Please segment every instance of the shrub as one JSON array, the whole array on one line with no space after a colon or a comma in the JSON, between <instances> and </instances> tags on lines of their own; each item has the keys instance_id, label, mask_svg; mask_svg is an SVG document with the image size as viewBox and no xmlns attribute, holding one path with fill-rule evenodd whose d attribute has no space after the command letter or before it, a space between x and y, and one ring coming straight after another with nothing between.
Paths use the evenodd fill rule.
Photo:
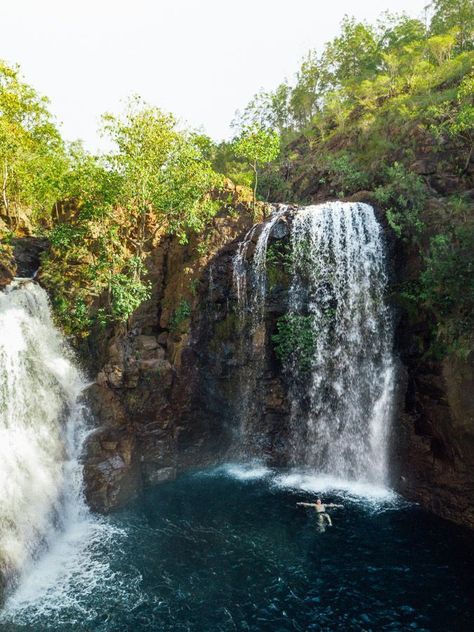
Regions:
<instances>
[{"instance_id":1,"label":"shrub","mask_svg":"<svg viewBox=\"0 0 474 632\"><path fill-rule=\"evenodd\" d=\"M406 169L402 164L395 162L385 170L386 185L377 187L374 193L375 199L386 207L387 218L391 227L398 237L406 239L417 239L423 227L423 223L420 218L420 214L424 206L427 197L426 186L423 179L416 174Z\"/></svg>"},{"instance_id":2,"label":"shrub","mask_svg":"<svg viewBox=\"0 0 474 632\"><path fill-rule=\"evenodd\" d=\"M369 174L358 169L354 160L348 153L343 153L336 156L327 156L325 160L326 169L328 170L332 186L334 193L341 197L357 192L368 187L370 181Z\"/></svg>"},{"instance_id":3,"label":"shrub","mask_svg":"<svg viewBox=\"0 0 474 632\"><path fill-rule=\"evenodd\" d=\"M183 323L190 317L191 313L191 307L188 300L184 298L182 298L173 313L170 320L170 330L175 333L181 333Z\"/></svg>"},{"instance_id":4,"label":"shrub","mask_svg":"<svg viewBox=\"0 0 474 632\"><path fill-rule=\"evenodd\" d=\"M316 335L313 325L313 317L296 314L287 314L279 318L277 325L277 333L272 336L272 340L277 357L288 366L294 366L301 371L306 372L311 368L316 346Z\"/></svg>"}]
</instances>

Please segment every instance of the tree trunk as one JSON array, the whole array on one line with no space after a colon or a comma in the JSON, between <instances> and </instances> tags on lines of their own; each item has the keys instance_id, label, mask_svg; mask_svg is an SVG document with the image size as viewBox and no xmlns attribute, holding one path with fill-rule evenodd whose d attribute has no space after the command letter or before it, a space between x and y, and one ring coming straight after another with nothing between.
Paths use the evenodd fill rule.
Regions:
<instances>
[{"instance_id":1,"label":"tree trunk","mask_svg":"<svg viewBox=\"0 0 474 632\"><path fill-rule=\"evenodd\" d=\"M463 173L467 173L471 160L474 149L474 144L471 144L470 150L464 167Z\"/></svg>"},{"instance_id":2,"label":"tree trunk","mask_svg":"<svg viewBox=\"0 0 474 632\"><path fill-rule=\"evenodd\" d=\"M2 195L6 214L8 214L9 206L7 194L7 190L8 170L8 165L6 160L4 161L3 172Z\"/></svg>"},{"instance_id":3,"label":"tree trunk","mask_svg":"<svg viewBox=\"0 0 474 632\"><path fill-rule=\"evenodd\" d=\"M253 209L255 215L256 205L256 196L258 181L257 163L256 160L253 166L254 173L255 175L254 179L253 198Z\"/></svg>"}]
</instances>

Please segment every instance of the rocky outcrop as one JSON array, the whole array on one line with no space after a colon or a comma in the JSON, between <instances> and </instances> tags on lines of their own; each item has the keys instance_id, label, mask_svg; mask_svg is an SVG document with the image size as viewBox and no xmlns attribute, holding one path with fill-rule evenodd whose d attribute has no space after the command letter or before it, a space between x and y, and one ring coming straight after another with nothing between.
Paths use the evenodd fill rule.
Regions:
<instances>
[{"instance_id":1,"label":"rocky outcrop","mask_svg":"<svg viewBox=\"0 0 474 632\"><path fill-rule=\"evenodd\" d=\"M105 332L99 329L93 332L82 352L86 363L96 371L95 382L86 395L91 409L101 426L88 438L84 456L86 493L89 502L95 510L106 511L121 504L138 493L142 487L174 478L179 470L217 462L230 442L225 422L226 397L220 398L217 392L207 392L214 389L213 379L208 379L209 357L219 361L208 345L206 334L209 298L225 306L232 283L231 259L238 240L253 224L253 216L245 205L237 212L224 210L215 217L204 242L194 237L186 246L171 238L163 238L151 252L147 262L153 297L138 309L128 324ZM226 364L225 353L220 366Z\"/></svg>"},{"instance_id":2,"label":"rocky outcrop","mask_svg":"<svg viewBox=\"0 0 474 632\"><path fill-rule=\"evenodd\" d=\"M463 356L452 352L437 358L432 349L434 321L432 314L421 311L410 315L402 309L399 313L399 320L396 335L396 350L401 361L399 399L393 439L393 484L404 496L418 502L434 513L452 521L474 528L474 347ZM409 244L398 243L395 262L395 283L417 278L422 265L419 253ZM427 203L426 214L436 211L438 217L442 216L442 202L438 199ZM433 220L427 224L433 231Z\"/></svg>"},{"instance_id":3,"label":"rocky outcrop","mask_svg":"<svg viewBox=\"0 0 474 632\"><path fill-rule=\"evenodd\" d=\"M0 216L0 290L2 289L11 282L16 273L16 269L15 260L13 256L13 248L8 237L8 230L7 226Z\"/></svg>"},{"instance_id":4,"label":"rocky outcrop","mask_svg":"<svg viewBox=\"0 0 474 632\"><path fill-rule=\"evenodd\" d=\"M22 237L12 239L13 255L16 266L16 276L23 277L33 277L40 267L40 259L41 255L48 247L48 240L43 238L35 237Z\"/></svg>"},{"instance_id":5,"label":"rocky outcrop","mask_svg":"<svg viewBox=\"0 0 474 632\"><path fill-rule=\"evenodd\" d=\"M423 361L413 364L414 358L404 358L408 369L405 404L400 413L397 425L398 450L396 456L399 478L395 482L398 489L405 496L419 502L434 513L450 520L474 528L474 352L466 360L450 356L439 362Z\"/></svg>"},{"instance_id":6,"label":"rocky outcrop","mask_svg":"<svg viewBox=\"0 0 474 632\"><path fill-rule=\"evenodd\" d=\"M87 347L88 361L96 367L96 382L88 391L90 406L102 425L88 438L85 460L85 476L88 500L94 509L107 512L137 494L143 487L173 478L181 470L215 463L235 453L235 429L246 420L255 432L248 434L250 445L241 446L243 453L264 456L274 464L287 464L287 434L289 410L285 382L271 343L278 317L286 311L288 280L281 269L269 270L269 285L263 326L251 333L240 320L233 280L233 262L239 242L253 223L250 214L220 214L207 237L206 252L196 240L184 247L167 238L152 251L148 263L154 296L138 310L127 327L93 334ZM419 314L418 319L410 318L400 306L395 307L398 320L395 351L400 359L398 405L392 440L393 485L404 495L419 502L438 515L474 527L474 354L462 359L452 356L440 360L428 359L430 328L429 314ZM375 210L386 231L394 288L402 281L417 277L422 265L418 252L408 243L396 241L380 208ZM274 229L270 243L289 238L288 218ZM256 229L247 248L247 257L252 257L259 233ZM368 192L362 192L349 200L375 203ZM434 198L427 206L428 213L441 203Z\"/></svg>"},{"instance_id":7,"label":"rocky outcrop","mask_svg":"<svg viewBox=\"0 0 474 632\"><path fill-rule=\"evenodd\" d=\"M15 276L24 277L32 277L40 266L40 259L41 253L45 251L48 246L48 242L46 239L34 237L21 237L14 238L3 243L0 238L0 289L9 284Z\"/></svg>"},{"instance_id":8,"label":"rocky outcrop","mask_svg":"<svg viewBox=\"0 0 474 632\"><path fill-rule=\"evenodd\" d=\"M385 229L391 262L390 266L392 285L390 294L397 322L395 338L395 353L399 360L397 402L391 443L392 449L392 485L404 496L418 502L434 513L457 523L474 527L474 349L463 358L453 353L437 358L433 351L434 315L421 309L408 311L398 299L400 289L405 284L417 281L424 266L421 253L427 251L430 237L446 230L445 225L449 210L444 199L439 196L428 198L423 215L425 227L421 244L396 239L387 222L383 209L378 208L370 193L362 192L352 197L350 201L366 201L374 206L379 220ZM416 165L420 173L429 174L433 168L426 160Z\"/></svg>"},{"instance_id":9,"label":"rocky outcrop","mask_svg":"<svg viewBox=\"0 0 474 632\"><path fill-rule=\"evenodd\" d=\"M10 248L3 247L0 251L0 290L9 284L13 279L16 273L16 267L15 262L12 251Z\"/></svg>"}]
</instances>

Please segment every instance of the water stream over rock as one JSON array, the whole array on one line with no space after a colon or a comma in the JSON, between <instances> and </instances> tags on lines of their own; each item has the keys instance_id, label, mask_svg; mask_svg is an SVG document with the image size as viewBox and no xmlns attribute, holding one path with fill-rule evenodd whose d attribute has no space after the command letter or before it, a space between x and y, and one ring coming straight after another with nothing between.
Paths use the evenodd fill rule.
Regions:
<instances>
[{"instance_id":1,"label":"water stream over rock","mask_svg":"<svg viewBox=\"0 0 474 632\"><path fill-rule=\"evenodd\" d=\"M373 208L364 204L331 203L307 207L278 207L266 223L252 227L235 253L227 251L209 267L201 325L208 338L196 336L194 362L210 361L197 372L209 381L195 389L216 412L212 437L230 426L235 433L233 454L241 461L186 474L146 491L140 498L107 517L92 515L83 498L81 451L89 430L87 409L80 401L86 383L60 333L52 322L46 293L31 281L15 281L0 297L0 572L6 579L6 604L0 612L0 629L6 632L152 630L190 630L417 629L468 629L472 587L466 580L474 567L472 543L463 532L428 515L404 501L387 488L389 438L396 373L392 349L392 318L385 299L387 279L385 245ZM333 511L334 526L321 531L313 513L295 505L322 493L325 501L344 506ZM222 356L222 372L212 373L211 365ZM271 458L280 449L280 462Z\"/></svg>"},{"instance_id":2,"label":"water stream over rock","mask_svg":"<svg viewBox=\"0 0 474 632\"><path fill-rule=\"evenodd\" d=\"M234 282L237 288L241 318L248 319L255 359L243 382L247 412L256 407L256 400L250 401L249 392L258 393L258 383L263 371L262 341L265 337L265 306L269 260L276 257L280 269L289 279L286 312L278 319L276 334L271 338L282 363L290 409L290 420L286 439L289 464L314 468L318 471L354 480L363 479L385 483L387 476L387 446L391 420L394 382L394 364L392 356L393 327L389 310L385 302L387 278L383 235L372 208L366 204L332 203L293 209L278 207L260 231L252 257L248 257L249 244L255 239L255 227L250 231L240 246L234 264ZM269 245L272 234L285 214L290 224L289 240L278 242L274 253ZM243 445L251 443L249 436L259 432L248 420L242 427Z\"/></svg>"},{"instance_id":3,"label":"water stream over rock","mask_svg":"<svg viewBox=\"0 0 474 632\"><path fill-rule=\"evenodd\" d=\"M38 560L55 547L66 546L67 554L59 563L65 571L67 561L80 554L79 540L84 543L85 533L93 540L93 531L99 524L91 515L83 497L82 466L80 462L81 449L87 433L87 411L79 398L86 384L63 338L52 322L46 291L34 282L19 279L13 282L0 296L0 572L7 595L26 577L27 590L31 591L38 578ZM49 561L49 568L43 568L47 575L57 571L53 556ZM47 589L47 578L43 575L39 581L42 589Z\"/></svg>"}]
</instances>

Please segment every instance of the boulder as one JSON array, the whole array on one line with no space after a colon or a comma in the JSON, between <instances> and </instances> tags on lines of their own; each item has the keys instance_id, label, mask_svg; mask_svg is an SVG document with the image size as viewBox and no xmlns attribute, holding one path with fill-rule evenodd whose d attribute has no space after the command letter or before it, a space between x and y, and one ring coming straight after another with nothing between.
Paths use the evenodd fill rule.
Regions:
<instances>
[{"instance_id":1,"label":"boulder","mask_svg":"<svg viewBox=\"0 0 474 632\"><path fill-rule=\"evenodd\" d=\"M106 512L120 506L138 494L141 488L141 479L136 449L136 441L130 433L109 428L99 428L87 438L85 449L86 457L84 465L84 478L87 502L94 511Z\"/></svg>"},{"instance_id":2,"label":"boulder","mask_svg":"<svg viewBox=\"0 0 474 632\"><path fill-rule=\"evenodd\" d=\"M49 241L43 238L31 237L24 237L12 239L13 251L17 269L16 276L23 277L32 277L38 270L40 266L40 258L42 253L49 247Z\"/></svg>"}]
</instances>

